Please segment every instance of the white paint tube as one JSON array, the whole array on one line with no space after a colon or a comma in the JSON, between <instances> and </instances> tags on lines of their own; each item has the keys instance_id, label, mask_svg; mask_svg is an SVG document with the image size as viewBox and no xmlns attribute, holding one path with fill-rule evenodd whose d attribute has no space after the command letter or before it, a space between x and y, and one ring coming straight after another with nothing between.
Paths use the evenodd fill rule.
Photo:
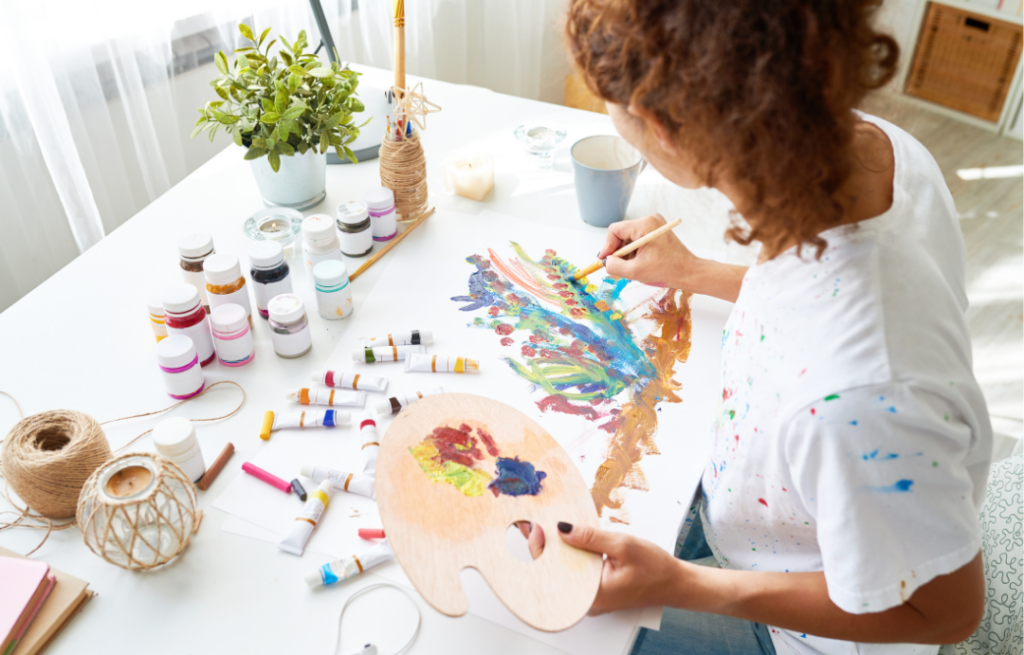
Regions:
<instances>
[{"instance_id":1,"label":"white paint tube","mask_svg":"<svg viewBox=\"0 0 1024 655\"><path fill-rule=\"evenodd\" d=\"M370 476L374 475L378 455L380 446L376 423L369 415L365 415L360 423L360 433L362 441L361 450L364 465L363 469L363 473Z\"/></svg>"},{"instance_id":2,"label":"white paint tube","mask_svg":"<svg viewBox=\"0 0 1024 655\"><path fill-rule=\"evenodd\" d=\"M439 387L423 391L418 391L411 394L392 397L385 401L376 402L372 407L372 412L375 416L380 417L397 414L402 410L423 397L433 395L444 393L443 388Z\"/></svg>"},{"instance_id":3,"label":"white paint tube","mask_svg":"<svg viewBox=\"0 0 1024 655\"><path fill-rule=\"evenodd\" d=\"M346 427L351 424L352 418L350 413L333 410L305 410L292 412L280 412L266 411L260 435L261 439L268 440L272 431L289 428L304 428L321 426L328 427Z\"/></svg>"},{"instance_id":4,"label":"white paint tube","mask_svg":"<svg viewBox=\"0 0 1024 655\"><path fill-rule=\"evenodd\" d=\"M384 377L379 377L328 370L313 371L312 378L313 382L329 387L371 391L384 392L388 384L388 379Z\"/></svg>"},{"instance_id":5,"label":"white paint tube","mask_svg":"<svg viewBox=\"0 0 1024 655\"><path fill-rule=\"evenodd\" d=\"M394 558L394 553L386 541L369 548L356 555L331 562L306 575L305 579L310 588L331 584L354 577L379 564L389 561Z\"/></svg>"},{"instance_id":6,"label":"white paint tube","mask_svg":"<svg viewBox=\"0 0 1024 655\"><path fill-rule=\"evenodd\" d=\"M386 336L364 337L360 339L365 347L388 346L415 345L428 344L432 343L432 332L427 330L413 330L409 331L387 334Z\"/></svg>"},{"instance_id":7,"label":"white paint tube","mask_svg":"<svg viewBox=\"0 0 1024 655\"><path fill-rule=\"evenodd\" d=\"M319 483L327 480L331 481L335 488L359 495L375 499L375 481L373 476L330 469L308 465L303 465L300 471L302 475Z\"/></svg>"},{"instance_id":8,"label":"white paint tube","mask_svg":"<svg viewBox=\"0 0 1024 655\"><path fill-rule=\"evenodd\" d=\"M365 347L352 353L352 361L370 363L400 361L407 359L408 356L415 353L425 353L425 347L421 345L407 345L403 346L387 346Z\"/></svg>"},{"instance_id":9,"label":"white paint tube","mask_svg":"<svg viewBox=\"0 0 1024 655\"><path fill-rule=\"evenodd\" d=\"M332 484L326 481L319 485L318 489L310 494L303 507L302 513L298 516L289 532L278 544L280 549L292 554L301 556L305 546L311 534L329 503Z\"/></svg>"},{"instance_id":10,"label":"white paint tube","mask_svg":"<svg viewBox=\"0 0 1024 655\"><path fill-rule=\"evenodd\" d=\"M305 405L361 407L365 404L366 391L355 391L320 388L289 389L286 393L287 399Z\"/></svg>"},{"instance_id":11,"label":"white paint tube","mask_svg":"<svg viewBox=\"0 0 1024 655\"><path fill-rule=\"evenodd\" d=\"M411 354L405 363L405 372L426 372L443 373L447 372L462 373L479 371L479 361L467 357L431 354Z\"/></svg>"}]
</instances>

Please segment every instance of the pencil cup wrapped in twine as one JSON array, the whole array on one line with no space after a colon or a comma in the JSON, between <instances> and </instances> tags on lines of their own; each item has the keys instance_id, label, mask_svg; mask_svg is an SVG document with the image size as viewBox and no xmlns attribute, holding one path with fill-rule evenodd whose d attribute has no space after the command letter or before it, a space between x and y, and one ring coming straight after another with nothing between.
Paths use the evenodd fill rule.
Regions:
<instances>
[{"instance_id":1,"label":"pencil cup wrapped in twine","mask_svg":"<svg viewBox=\"0 0 1024 655\"><path fill-rule=\"evenodd\" d=\"M396 209L400 216L399 220L406 221L415 219L426 210L428 197L425 156L418 133L414 132L411 136L405 138L401 141L392 141L386 137L383 141L379 153L379 167L382 186L389 188L394 192Z\"/></svg>"}]
</instances>

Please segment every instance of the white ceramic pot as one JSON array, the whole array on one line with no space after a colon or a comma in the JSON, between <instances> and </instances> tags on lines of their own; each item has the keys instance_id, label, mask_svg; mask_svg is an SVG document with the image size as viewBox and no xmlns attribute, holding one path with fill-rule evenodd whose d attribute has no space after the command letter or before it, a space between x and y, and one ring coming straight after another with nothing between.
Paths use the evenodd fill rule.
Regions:
<instances>
[{"instance_id":1,"label":"white ceramic pot","mask_svg":"<svg viewBox=\"0 0 1024 655\"><path fill-rule=\"evenodd\" d=\"M303 155L281 156L279 171L274 172L266 156L249 161L263 200L269 206L282 206L301 210L314 206L326 197L326 155L310 149Z\"/></svg>"}]
</instances>

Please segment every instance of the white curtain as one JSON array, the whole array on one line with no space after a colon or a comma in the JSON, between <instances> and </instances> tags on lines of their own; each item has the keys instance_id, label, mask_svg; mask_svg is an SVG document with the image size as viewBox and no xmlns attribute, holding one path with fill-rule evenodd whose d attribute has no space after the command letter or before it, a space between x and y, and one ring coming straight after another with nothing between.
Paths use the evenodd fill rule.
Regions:
<instances>
[{"instance_id":1,"label":"white curtain","mask_svg":"<svg viewBox=\"0 0 1024 655\"><path fill-rule=\"evenodd\" d=\"M165 4L131 0L0 0L0 312L196 169L228 142L219 137L213 146L204 139L189 140L196 111L211 96L208 83L215 75L212 53L240 46L239 21L292 38L304 28L313 44L320 38L307 0L177 0ZM481 86L523 97L561 102L566 62L560 39L561 0L406 0L407 69L410 74ZM391 68L391 0L320 0L343 60Z\"/></svg>"}]
</instances>

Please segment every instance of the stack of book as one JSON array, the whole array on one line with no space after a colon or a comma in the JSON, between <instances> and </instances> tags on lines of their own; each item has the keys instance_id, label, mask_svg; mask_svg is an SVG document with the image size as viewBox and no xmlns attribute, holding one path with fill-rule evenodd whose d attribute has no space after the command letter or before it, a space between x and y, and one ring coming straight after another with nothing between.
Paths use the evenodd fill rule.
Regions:
<instances>
[{"instance_id":1,"label":"stack of book","mask_svg":"<svg viewBox=\"0 0 1024 655\"><path fill-rule=\"evenodd\" d=\"M51 568L48 564L25 558L0 547L0 575L3 591L0 595L0 655L34 655L42 652L93 595L86 582Z\"/></svg>"}]
</instances>

